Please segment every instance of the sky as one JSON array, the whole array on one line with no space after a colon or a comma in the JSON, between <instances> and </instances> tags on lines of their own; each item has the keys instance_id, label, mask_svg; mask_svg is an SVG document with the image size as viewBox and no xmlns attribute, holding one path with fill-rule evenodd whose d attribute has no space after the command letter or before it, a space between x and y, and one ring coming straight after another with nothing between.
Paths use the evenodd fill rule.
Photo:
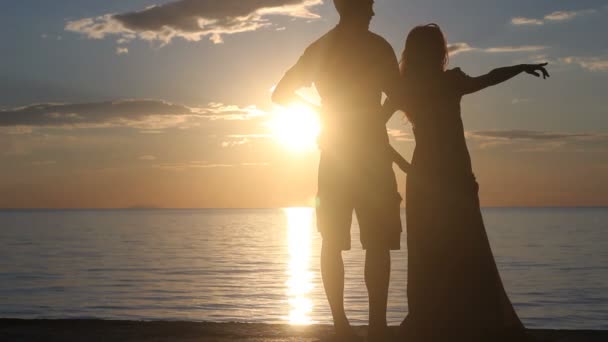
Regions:
<instances>
[{"instance_id":1,"label":"sky","mask_svg":"<svg viewBox=\"0 0 608 342\"><path fill-rule=\"evenodd\" d=\"M0 24L0 208L252 208L312 205L316 189L316 170L319 154L309 135L314 133L312 118L292 108L278 108L270 102L270 90L310 43L336 25L338 18L331 1L313 0L104 0L23 0L2 3ZM416 25L436 22L442 27L453 49L449 64L475 77L500 66L547 61L552 78L544 81L524 74L507 83L464 98L462 106L466 134L483 206L608 206L608 39L608 1L586 0L569 1L489 0L377 0L371 30L383 36L400 55L408 31ZM409 159L415 146L410 125L399 112L388 124L392 144ZM397 170L400 191L404 193L406 176ZM314 89L304 91L314 100Z\"/></svg>"}]
</instances>

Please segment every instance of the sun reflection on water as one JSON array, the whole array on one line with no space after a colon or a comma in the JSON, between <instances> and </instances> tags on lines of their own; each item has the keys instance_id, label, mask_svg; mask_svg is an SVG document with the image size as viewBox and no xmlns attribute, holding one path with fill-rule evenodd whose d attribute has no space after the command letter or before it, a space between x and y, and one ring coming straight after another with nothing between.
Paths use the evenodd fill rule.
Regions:
<instances>
[{"instance_id":1,"label":"sun reflection on water","mask_svg":"<svg viewBox=\"0 0 608 342\"><path fill-rule=\"evenodd\" d=\"M288 250L289 254L287 290L288 301L290 309L289 315L287 318L290 324L299 325L306 325L312 323L311 316L313 305L310 295L313 288L313 273L309 270L310 264L311 254L313 218L314 209L310 208L288 208L283 210L287 216L288 238Z\"/></svg>"}]
</instances>

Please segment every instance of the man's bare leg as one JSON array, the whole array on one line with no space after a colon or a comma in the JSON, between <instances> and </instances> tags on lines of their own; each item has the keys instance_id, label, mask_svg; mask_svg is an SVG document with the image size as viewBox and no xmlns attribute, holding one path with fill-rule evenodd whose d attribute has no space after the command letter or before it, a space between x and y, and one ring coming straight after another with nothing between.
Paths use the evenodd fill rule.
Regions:
<instances>
[{"instance_id":1,"label":"man's bare leg","mask_svg":"<svg viewBox=\"0 0 608 342\"><path fill-rule=\"evenodd\" d=\"M369 297L369 331L370 335L383 335L387 333L387 304L391 265L390 251L387 249L366 250L365 279Z\"/></svg>"},{"instance_id":2,"label":"man's bare leg","mask_svg":"<svg viewBox=\"0 0 608 342\"><path fill-rule=\"evenodd\" d=\"M324 241L322 244L321 259L321 273L326 295L330 306L334 322L335 331L339 335L352 335L353 331L347 318L344 308L344 266L341 250L332 246Z\"/></svg>"}]
</instances>

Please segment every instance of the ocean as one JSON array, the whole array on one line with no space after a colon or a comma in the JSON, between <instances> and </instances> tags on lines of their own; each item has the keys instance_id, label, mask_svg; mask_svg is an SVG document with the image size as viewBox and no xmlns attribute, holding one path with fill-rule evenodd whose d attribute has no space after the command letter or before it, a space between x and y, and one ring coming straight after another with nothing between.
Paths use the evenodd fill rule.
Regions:
<instances>
[{"instance_id":1,"label":"ocean","mask_svg":"<svg viewBox=\"0 0 608 342\"><path fill-rule=\"evenodd\" d=\"M172 320L308 324L313 323L332 323L321 282L319 270L320 239L315 226L314 210L307 208L282 209L118 210L33 210L0 211L0 318L87 318L145 320ZM608 329L608 208L490 208L483 211L489 238L507 291L526 327L554 329ZM367 324L367 294L363 278L363 252L360 247L357 223L353 220L353 250L344 253L346 271L345 304L352 324ZM404 231L401 251L392 252L392 272L388 316L391 324L398 324L407 313L407 254Z\"/></svg>"}]
</instances>

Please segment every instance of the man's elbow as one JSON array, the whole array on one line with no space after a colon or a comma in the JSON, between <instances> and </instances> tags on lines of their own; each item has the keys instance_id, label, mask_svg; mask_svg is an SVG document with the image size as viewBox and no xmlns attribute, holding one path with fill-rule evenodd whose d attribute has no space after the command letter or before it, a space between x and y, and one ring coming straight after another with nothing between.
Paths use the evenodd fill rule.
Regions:
<instances>
[{"instance_id":1,"label":"man's elbow","mask_svg":"<svg viewBox=\"0 0 608 342\"><path fill-rule=\"evenodd\" d=\"M276 104L283 105L284 105L289 102L289 95L283 90L279 88L277 88L272 92L271 97L271 101Z\"/></svg>"},{"instance_id":2,"label":"man's elbow","mask_svg":"<svg viewBox=\"0 0 608 342\"><path fill-rule=\"evenodd\" d=\"M279 92L276 90L274 90L271 95L271 101L276 104L279 104L281 99L281 97L280 92Z\"/></svg>"}]
</instances>

